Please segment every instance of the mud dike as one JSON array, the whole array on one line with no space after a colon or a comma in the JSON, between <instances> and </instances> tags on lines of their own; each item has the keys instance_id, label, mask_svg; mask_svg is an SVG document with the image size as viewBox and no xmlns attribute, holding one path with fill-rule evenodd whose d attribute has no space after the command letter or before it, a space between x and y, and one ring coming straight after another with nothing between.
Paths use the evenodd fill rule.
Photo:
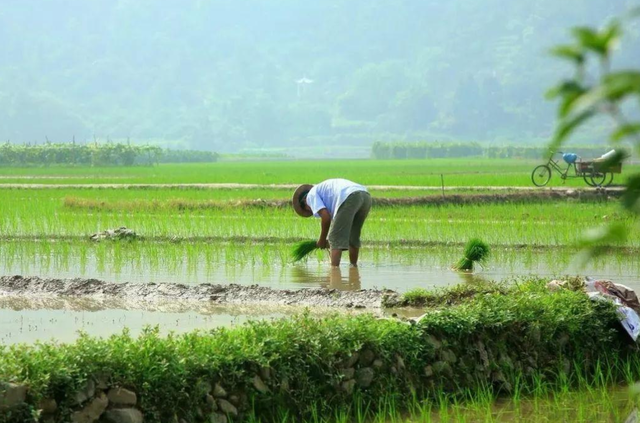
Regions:
<instances>
[{"instance_id":1,"label":"mud dike","mask_svg":"<svg viewBox=\"0 0 640 423\"><path fill-rule=\"evenodd\" d=\"M0 278L0 297L22 297L34 300L42 300L54 298L89 299L110 304L116 308L137 309L152 309L172 301L175 307L186 307L200 304L215 305L268 306L290 306L359 309L381 309L385 301L400 297L397 292L389 290L373 290L341 291L333 289L313 288L294 290L279 290L257 285L244 285L232 284L226 285L202 284L189 286L184 284L155 284L111 283L94 279L55 279L35 277L5 276Z\"/></svg>"}]
</instances>

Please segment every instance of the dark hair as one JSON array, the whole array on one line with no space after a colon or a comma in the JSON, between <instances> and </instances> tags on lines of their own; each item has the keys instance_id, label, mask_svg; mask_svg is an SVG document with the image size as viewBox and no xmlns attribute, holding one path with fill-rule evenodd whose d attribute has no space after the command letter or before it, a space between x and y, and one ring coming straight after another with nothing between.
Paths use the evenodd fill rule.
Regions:
<instances>
[{"instance_id":1,"label":"dark hair","mask_svg":"<svg viewBox=\"0 0 640 423\"><path fill-rule=\"evenodd\" d=\"M305 203L307 195L308 195L309 191L308 190L303 192L302 192L299 198L299 204L302 209L305 209L306 203Z\"/></svg>"}]
</instances>

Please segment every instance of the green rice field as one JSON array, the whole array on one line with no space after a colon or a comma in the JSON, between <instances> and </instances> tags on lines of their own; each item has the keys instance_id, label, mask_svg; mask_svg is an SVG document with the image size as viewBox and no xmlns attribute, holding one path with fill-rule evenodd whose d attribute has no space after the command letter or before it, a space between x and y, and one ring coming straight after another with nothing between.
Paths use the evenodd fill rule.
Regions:
<instances>
[{"instance_id":1,"label":"green rice field","mask_svg":"<svg viewBox=\"0 0 640 423\"><path fill-rule=\"evenodd\" d=\"M312 219L300 219L288 208L258 207L244 207L224 198L218 201L227 202L227 207L213 206L203 199L200 191L185 195L184 191L114 190L24 190L0 189L0 234L5 238L85 238L98 231L125 226L132 229L147 239L167 239L178 238L191 240L214 241L252 240L263 241L308 239L317 236L319 225ZM409 244L418 245L462 243L472 237L479 237L496 246L575 246L584 231L611 222L617 222L629 228L630 236L625 247L640 248L640 235L630 229L637 225L633 217L623 212L616 201L580 203L565 201L536 204L495 204L428 206L401 206L377 207L372 210L363 236L367 241L377 244ZM219 191L210 191L210 198L215 200Z\"/></svg>"},{"instance_id":2,"label":"green rice field","mask_svg":"<svg viewBox=\"0 0 640 423\"><path fill-rule=\"evenodd\" d=\"M640 222L622 209L617 198L604 196L589 199L559 198L493 202L491 195L544 191L531 186L530 172L538 162L522 160L443 159L414 161L295 161L231 162L124 168L0 168L0 274L62 278L102 279L109 282L260 285L278 289L324 288L347 291L366 289L391 289L403 293L417 288L434 289L496 281L511 283L538 278L546 280L578 275L615 281L640 291ZM134 334L142 333L147 325L158 326L162 334L240 325L248 320L277 318L302 311L294 308L212 307L182 309L166 304L153 309L124 307L115 302L106 307L83 299L57 298L0 298L0 342L7 345L50 340L69 343L79 338L79 331L103 337L129 330ZM498 398L490 394L475 393L465 400L442 398L441 403L418 403L410 410L374 410L361 422L455 422L622 421L635 412L636 400L626 387L598 386L544 392L537 396ZM330 177L344 177L369 186L374 198L399 199L483 195L489 198L483 203L402 204L374 206L365 224L360 267L331 269L327 252L317 251L300 263L293 264L290 251L296 241L316 239L320 229L318 220L299 218L287 204L295 184L320 181ZM591 258L581 255L581 242L587 232L613 223L621 225L629 235L623 243L604 243L604 254ZM452 271L451 266L461 258L465 242L474 237L484 240L493 250L487 263L472 274ZM120 227L132 229L141 238L131 241L90 241L91 234ZM563 182L555 174L550 187L586 188L581 178ZM319 418L313 422L349 421L347 414ZM636 164L626 169L640 169Z\"/></svg>"},{"instance_id":3,"label":"green rice field","mask_svg":"<svg viewBox=\"0 0 640 423\"><path fill-rule=\"evenodd\" d=\"M498 203L374 206L363 230L362 260L357 278L327 270L327 253L319 252L300 264L292 265L291 248L295 241L317 238L319 231L318 220L299 218L286 204L296 183L307 181L316 182L325 177L347 177L367 185L379 184L370 189L373 197L395 199L444 196L492 195L497 187L530 188L529 173L535 162L523 160L443 159L416 161L279 161L167 165L126 168L0 168L0 267L1 273L59 277L88 277L120 282L226 283L259 284L282 288L329 287L341 289L388 288L404 291L417 287L437 287L470 281L449 269L460 257L463 245L474 236L487 242L494 251L491 261L474 276L487 280L507 280L520 277L577 274L613 279L640 286L640 233L636 219L622 210L615 198L595 200L559 199ZM623 244L611 244L607 255L584 262L577 253L585 232L612 223L621 224L630 235ZM89 236L100 231L122 227L131 229L142 238L134 242L90 242ZM255 185L199 186L173 184L251 184ZM441 176L452 184L441 192ZM568 181L571 186L580 187L578 181ZM115 184L104 188L92 184ZM129 188L126 184L144 184Z\"/></svg>"},{"instance_id":4,"label":"green rice field","mask_svg":"<svg viewBox=\"0 0 640 423\"><path fill-rule=\"evenodd\" d=\"M306 180L316 181L323 176L348 176L359 182L401 186L371 188L373 197L398 199L443 195L439 187L412 189L404 188L429 183L435 172L448 172L446 176L470 187L448 189L443 196L492 195L495 186L473 185L479 180L504 186L519 183L525 188L531 162L512 160L452 160L400 161L266 162L166 165L156 167L83 169L75 168L0 169L0 273L62 278L84 277L117 282L256 284L282 289L321 287L345 290L384 288L406 291L415 288L432 288L484 280L506 281L530 277L558 277L577 274L614 280L640 288L640 233L636 219L623 211L615 199L590 200L562 199L504 203L374 206L363 231L364 246L359 271L328 269L328 254L319 251L300 264L293 265L290 252L294 242L318 237L319 221L299 218L286 204L292 191L288 184ZM629 235L626 243L611 245L608 254L585 261L578 253L582 237L587 231L614 222L627 228ZM451 266L460 259L463 244L473 236L484 240L494 249L490 261L471 275L451 271ZM90 242L90 234L125 226L143 238L132 242ZM233 186L217 187L185 186L126 187L125 183L156 184L222 183L251 183L258 187ZM92 183L116 183L108 188L94 187ZM33 182L46 183L44 187L31 187ZM39 339L42 333L34 331L32 339Z\"/></svg>"}]
</instances>

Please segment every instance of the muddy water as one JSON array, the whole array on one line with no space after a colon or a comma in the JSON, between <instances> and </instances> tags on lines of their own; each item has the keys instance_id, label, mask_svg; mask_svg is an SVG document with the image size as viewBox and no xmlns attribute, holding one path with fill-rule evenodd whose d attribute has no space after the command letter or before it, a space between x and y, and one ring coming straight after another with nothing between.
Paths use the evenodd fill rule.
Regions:
<instances>
[{"instance_id":1,"label":"muddy water","mask_svg":"<svg viewBox=\"0 0 640 423\"><path fill-rule=\"evenodd\" d=\"M315 307L311 309L301 306L293 306L269 303L245 305L241 304L220 305L207 301L192 301L181 299L144 298L133 294L131 299L108 295L72 296L39 295L36 291L26 295L15 295L5 292L0 297L0 344L29 343L36 341L55 340L59 342L73 341L83 332L93 336L105 337L114 334L120 333L126 328L135 336L148 326L158 326L163 334L171 332L180 333L196 330L208 330L241 324L250 320L279 318L305 312L320 316L338 312L352 314L368 312L381 316L394 314L394 310L355 308ZM402 315L406 317L415 317L423 312L416 309L402 309ZM55 281L48 280L47 284L55 284Z\"/></svg>"},{"instance_id":2,"label":"muddy water","mask_svg":"<svg viewBox=\"0 0 640 423\"><path fill-rule=\"evenodd\" d=\"M79 336L79 331L85 332L91 335L103 337L122 332L123 328L128 328L133 335L140 333L145 326L159 326L164 334L172 331L180 333L198 329L211 329L222 326L229 326L247 321L250 316L240 314L236 315L224 313L208 315L193 311L172 313L168 312L112 309L91 311L85 310L19 309L15 310L4 308L0 310L0 343L4 344L23 343L31 343L37 341L55 340L59 342L71 342ZM264 317L274 317L278 315L265 315Z\"/></svg>"},{"instance_id":3,"label":"muddy water","mask_svg":"<svg viewBox=\"0 0 640 423\"><path fill-rule=\"evenodd\" d=\"M257 284L277 289L323 287L350 290L384 288L403 291L416 287L438 287L470 282L477 279L494 280L507 280L534 275L549 278L565 275L581 275L607 279L626 284L640 291L640 254L617 252L589 261L583 266L576 257L576 251L565 249L533 250L496 249L485 267L477 269L473 276L450 271L450 266L462 256L461 247L430 247L363 250L359 270L344 265L339 269L332 269L328 263L328 255L322 251L302 264L289 264L289 246L257 245L226 246L201 244L197 245L160 244L156 246L128 247L108 245L21 243L0 244L0 275L22 275L61 278L95 278L110 282L171 283L198 284L202 283L221 284Z\"/></svg>"},{"instance_id":4,"label":"muddy water","mask_svg":"<svg viewBox=\"0 0 640 423\"><path fill-rule=\"evenodd\" d=\"M273 245L227 245L139 244L130 246L112 244L20 242L5 241L0 246L0 275L27 275L58 278L97 278L108 282L210 284L256 284L277 289L315 288L322 287L349 290L387 288L402 292L415 287L430 288L472 282L479 279L494 280L510 280L515 277L537 275L546 278L569 274L611 279L640 291L640 254L619 252L596 259L581 267L575 258L575 251L554 249L549 251L501 249L495 250L487 266L470 275L453 272L449 267L462 255L460 247L364 249L359 270L344 265L339 269L331 269L323 251L301 264L288 263L289 246ZM122 304L99 305L80 302L37 302L33 300L4 298L0 303L0 343L30 342L54 338L64 342L77 338L77 331L83 330L93 335L106 336L128 327L136 334L146 325L159 325L164 333L170 330L183 331L233 325L254 318L281 316L285 311L260 307L246 308L178 308L166 306L137 310Z\"/></svg>"},{"instance_id":5,"label":"muddy water","mask_svg":"<svg viewBox=\"0 0 640 423\"><path fill-rule=\"evenodd\" d=\"M283 317L289 314L302 312L303 308L288 308L266 307L218 306L205 303L189 304L172 301L154 303L152 307L137 307L117 299L109 299L97 300L89 298L43 298L17 296L13 297L0 297L0 344L29 343L40 341L55 340L59 342L69 342L75 340L82 332L95 336L105 337L122 332L126 328L134 335L138 334L147 326L158 326L164 335L170 332L181 333L197 329L206 330L240 324L252 319L276 318Z\"/></svg>"}]
</instances>

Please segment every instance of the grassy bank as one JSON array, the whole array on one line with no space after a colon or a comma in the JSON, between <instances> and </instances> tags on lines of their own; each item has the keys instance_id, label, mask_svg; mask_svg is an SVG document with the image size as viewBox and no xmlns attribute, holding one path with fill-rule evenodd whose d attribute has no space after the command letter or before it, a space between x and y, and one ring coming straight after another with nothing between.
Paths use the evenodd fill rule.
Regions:
<instances>
[{"instance_id":1,"label":"grassy bank","mask_svg":"<svg viewBox=\"0 0 640 423\"><path fill-rule=\"evenodd\" d=\"M0 421L19 421L44 398L57 401L53 421L67 421L71 413L81 410L104 390L122 386L138 394L136 406L147 422L166 422L181 418L188 422L203 422L229 414L238 420L283 421L284 417L309 419L349 411L348 417L358 420L359 403L376 412L391 404L399 411L417 404L432 406L444 400L456 402L502 395L519 398L575 387L604 386L640 378L640 364L635 347L620 330L615 310L606 303L590 301L584 294L568 291L549 293L541 282L528 282L497 292L466 296L452 306L434 306L416 325L393 320L378 320L371 316L346 317L338 315L322 319L303 316L271 322L255 322L242 327L162 338L152 329L136 339L124 334L103 340L85 337L70 345L47 344L31 346L3 347L0 351L0 380L30 387L22 412L5 413ZM78 405L78 391L86 391L87 380L94 381L96 389Z\"/></svg>"}]
</instances>

